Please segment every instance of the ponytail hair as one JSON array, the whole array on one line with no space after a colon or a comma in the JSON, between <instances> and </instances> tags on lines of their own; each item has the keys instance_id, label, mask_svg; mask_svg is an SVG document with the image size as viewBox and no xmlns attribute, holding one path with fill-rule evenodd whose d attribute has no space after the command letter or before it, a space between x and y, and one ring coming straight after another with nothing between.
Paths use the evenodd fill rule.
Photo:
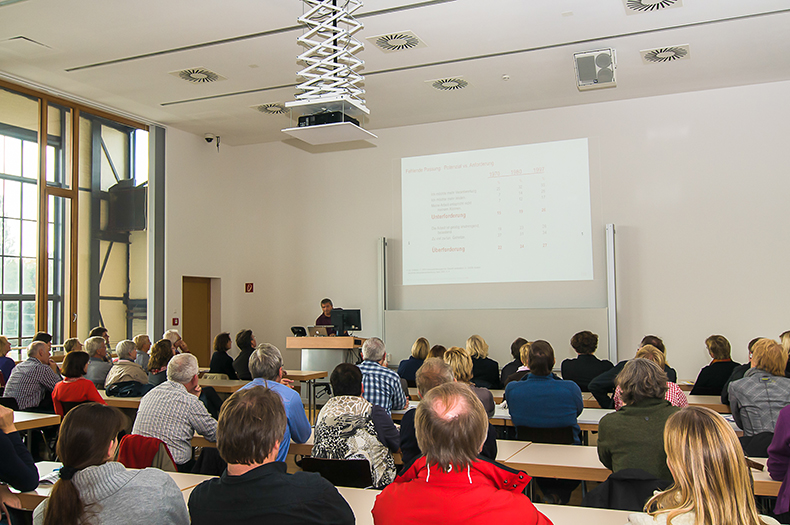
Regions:
<instances>
[{"instance_id":1,"label":"ponytail hair","mask_svg":"<svg viewBox=\"0 0 790 525\"><path fill-rule=\"evenodd\" d=\"M117 439L118 434L125 426L125 416L116 408L92 402L79 405L68 412L61 425L56 451L64 466L61 470L61 477L53 486L44 517L44 525L78 525L84 521L85 506L72 480L73 475L86 467L104 464L107 460L107 452L112 441Z\"/></svg>"}]
</instances>

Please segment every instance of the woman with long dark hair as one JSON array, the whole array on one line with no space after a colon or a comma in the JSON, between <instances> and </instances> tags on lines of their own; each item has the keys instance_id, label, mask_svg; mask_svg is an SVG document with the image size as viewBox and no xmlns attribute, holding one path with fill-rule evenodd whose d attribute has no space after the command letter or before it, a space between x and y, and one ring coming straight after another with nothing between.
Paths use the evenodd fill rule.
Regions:
<instances>
[{"instance_id":1,"label":"woman with long dark hair","mask_svg":"<svg viewBox=\"0 0 790 525\"><path fill-rule=\"evenodd\" d=\"M112 461L118 445L118 432L125 427L125 418L117 408L93 403L86 403L73 408L63 420L57 445L57 454L63 463L59 479L54 485L50 497L34 510L34 524L39 525L75 525L88 523L103 524L152 523L189 524L189 517L181 492L171 477L158 469L128 470L120 463Z\"/></svg>"}]
</instances>

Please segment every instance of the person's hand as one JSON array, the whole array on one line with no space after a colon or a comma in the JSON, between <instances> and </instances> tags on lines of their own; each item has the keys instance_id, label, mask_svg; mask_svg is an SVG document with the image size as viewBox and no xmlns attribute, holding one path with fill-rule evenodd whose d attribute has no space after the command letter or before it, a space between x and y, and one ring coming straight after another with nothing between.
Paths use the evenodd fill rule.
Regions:
<instances>
[{"instance_id":1,"label":"person's hand","mask_svg":"<svg viewBox=\"0 0 790 525\"><path fill-rule=\"evenodd\" d=\"M194 395L199 397L202 391L202 389L199 384L196 384L194 388L190 390L188 390L188 392Z\"/></svg>"},{"instance_id":2,"label":"person's hand","mask_svg":"<svg viewBox=\"0 0 790 525\"><path fill-rule=\"evenodd\" d=\"M280 381L280 383L291 388L293 388L293 385L294 381L285 377L283 377Z\"/></svg>"},{"instance_id":3,"label":"person's hand","mask_svg":"<svg viewBox=\"0 0 790 525\"><path fill-rule=\"evenodd\" d=\"M184 341L183 339L182 339L178 341L177 346L183 354L184 353L190 353L190 351L187 345Z\"/></svg>"},{"instance_id":4,"label":"person's hand","mask_svg":"<svg viewBox=\"0 0 790 525\"><path fill-rule=\"evenodd\" d=\"M14 411L4 406L0 405L0 430L6 434L12 433L17 431L17 430L14 424Z\"/></svg>"},{"instance_id":5,"label":"person's hand","mask_svg":"<svg viewBox=\"0 0 790 525\"><path fill-rule=\"evenodd\" d=\"M6 505L12 507L19 509L21 508L21 503L17 495L11 492L6 485L0 485L0 507L5 515L8 516L8 513L6 509Z\"/></svg>"},{"instance_id":6,"label":"person's hand","mask_svg":"<svg viewBox=\"0 0 790 525\"><path fill-rule=\"evenodd\" d=\"M334 333L332 334L330 334L329 337L334 337L337 335Z\"/></svg>"},{"instance_id":7,"label":"person's hand","mask_svg":"<svg viewBox=\"0 0 790 525\"><path fill-rule=\"evenodd\" d=\"M50 359L48 364L53 371L57 374L60 375L60 370L57 364L54 360Z\"/></svg>"}]
</instances>

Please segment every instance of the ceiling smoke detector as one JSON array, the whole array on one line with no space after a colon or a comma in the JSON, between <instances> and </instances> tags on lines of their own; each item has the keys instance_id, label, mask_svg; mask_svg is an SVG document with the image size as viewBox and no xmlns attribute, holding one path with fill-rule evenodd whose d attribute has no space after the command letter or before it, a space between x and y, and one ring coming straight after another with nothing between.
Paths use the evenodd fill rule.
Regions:
<instances>
[{"instance_id":1,"label":"ceiling smoke detector","mask_svg":"<svg viewBox=\"0 0 790 525\"><path fill-rule=\"evenodd\" d=\"M678 7L682 7L682 0L623 0L627 13L632 14L648 12Z\"/></svg>"},{"instance_id":2,"label":"ceiling smoke detector","mask_svg":"<svg viewBox=\"0 0 790 525\"><path fill-rule=\"evenodd\" d=\"M368 37L367 40L383 51L388 53L402 51L411 49L427 47L427 45L416 35L411 31L400 31L376 36Z\"/></svg>"},{"instance_id":3,"label":"ceiling smoke detector","mask_svg":"<svg viewBox=\"0 0 790 525\"><path fill-rule=\"evenodd\" d=\"M689 45L680 45L676 46L672 46L645 50L640 51L644 63L648 64L670 62L690 58L690 52Z\"/></svg>"},{"instance_id":4,"label":"ceiling smoke detector","mask_svg":"<svg viewBox=\"0 0 790 525\"><path fill-rule=\"evenodd\" d=\"M287 111L283 103L277 102L275 103L267 103L256 105L250 106L251 108L256 110L264 114L277 115L285 114Z\"/></svg>"},{"instance_id":5,"label":"ceiling smoke detector","mask_svg":"<svg viewBox=\"0 0 790 525\"><path fill-rule=\"evenodd\" d=\"M460 77L450 77L426 81L428 83L435 89L442 91L451 91L463 89L468 86L468 82L459 76Z\"/></svg>"},{"instance_id":6,"label":"ceiling smoke detector","mask_svg":"<svg viewBox=\"0 0 790 525\"><path fill-rule=\"evenodd\" d=\"M191 68L170 72L170 74L192 83L210 83L224 80L228 80L226 78L204 67L199 67L195 68Z\"/></svg>"}]
</instances>

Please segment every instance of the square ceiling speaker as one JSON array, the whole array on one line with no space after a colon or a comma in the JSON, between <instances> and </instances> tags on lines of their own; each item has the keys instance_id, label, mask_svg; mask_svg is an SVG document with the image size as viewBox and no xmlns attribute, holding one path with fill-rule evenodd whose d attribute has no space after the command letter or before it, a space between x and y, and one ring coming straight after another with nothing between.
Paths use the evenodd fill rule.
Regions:
<instances>
[{"instance_id":1,"label":"square ceiling speaker","mask_svg":"<svg viewBox=\"0 0 790 525\"><path fill-rule=\"evenodd\" d=\"M616 66L616 59L614 49L609 48L597 50L577 53L574 54L574 61L577 79L577 85L579 90L586 90L597 89L616 86L615 72Z\"/></svg>"}]
</instances>

